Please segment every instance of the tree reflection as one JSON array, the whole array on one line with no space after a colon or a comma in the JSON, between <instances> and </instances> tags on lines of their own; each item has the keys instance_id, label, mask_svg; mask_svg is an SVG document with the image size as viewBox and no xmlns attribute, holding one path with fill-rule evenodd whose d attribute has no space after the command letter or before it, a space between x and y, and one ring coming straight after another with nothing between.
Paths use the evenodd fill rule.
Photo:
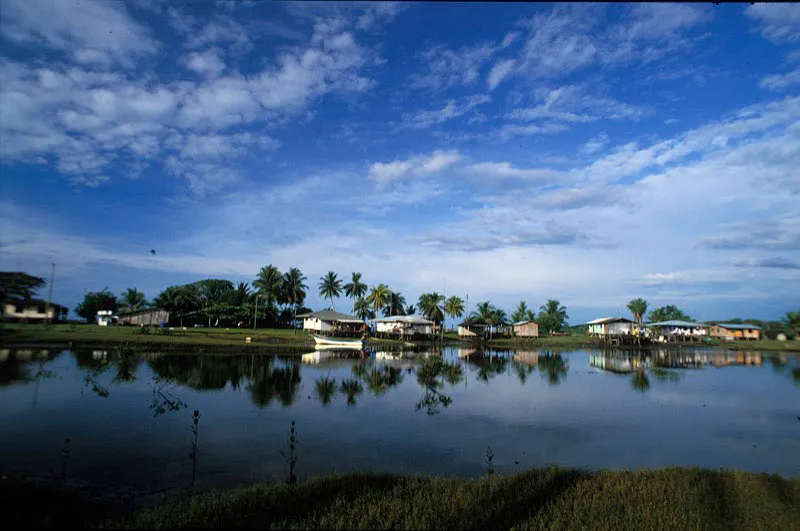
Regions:
<instances>
[{"instance_id":1,"label":"tree reflection","mask_svg":"<svg viewBox=\"0 0 800 531\"><path fill-rule=\"evenodd\" d=\"M399 385L403 380L403 376L402 369L395 367L385 367L387 366L377 367L374 366L364 372L365 373L362 378L368 389L376 396L382 395L390 388Z\"/></svg>"},{"instance_id":2,"label":"tree reflection","mask_svg":"<svg viewBox=\"0 0 800 531\"><path fill-rule=\"evenodd\" d=\"M254 404L261 408L268 407L276 398L283 406L290 406L295 402L298 392L301 379L299 364L289 360L279 362L274 358L259 358L251 372L252 377L247 387L249 393Z\"/></svg>"},{"instance_id":3,"label":"tree reflection","mask_svg":"<svg viewBox=\"0 0 800 531\"><path fill-rule=\"evenodd\" d=\"M416 410L424 409L429 416L437 414L452 403L453 399L441 392L445 382L451 385L456 385L463 380L463 369L458 363L445 361L440 356L431 356L420 361L416 368L416 375L418 384L425 388L422 399L416 403Z\"/></svg>"},{"instance_id":4,"label":"tree reflection","mask_svg":"<svg viewBox=\"0 0 800 531\"><path fill-rule=\"evenodd\" d=\"M682 373L675 370L670 370L662 368L654 368L649 371L659 382L664 383L670 382L671 383L675 383L679 382L682 378Z\"/></svg>"},{"instance_id":5,"label":"tree reflection","mask_svg":"<svg viewBox=\"0 0 800 531\"><path fill-rule=\"evenodd\" d=\"M567 363L560 353L552 353L548 352L540 356L538 362L538 366L539 370L547 380L550 385L559 385L566 377L569 368Z\"/></svg>"},{"instance_id":6,"label":"tree reflection","mask_svg":"<svg viewBox=\"0 0 800 531\"><path fill-rule=\"evenodd\" d=\"M356 403L356 397L361 395L363 392L363 387L360 381L356 378L346 378L341 381L340 392L346 396L348 406L355 405Z\"/></svg>"},{"instance_id":7,"label":"tree reflection","mask_svg":"<svg viewBox=\"0 0 800 531\"><path fill-rule=\"evenodd\" d=\"M315 392L320 401L324 405L328 405L331 401L336 392L336 382L335 378L330 378L329 374L326 376L318 378L315 382Z\"/></svg>"},{"instance_id":8,"label":"tree reflection","mask_svg":"<svg viewBox=\"0 0 800 531\"><path fill-rule=\"evenodd\" d=\"M525 384L530 374L534 372L536 366L523 363L512 359L512 366L516 374L518 379L523 386Z\"/></svg>"},{"instance_id":9,"label":"tree reflection","mask_svg":"<svg viewBox=\"0 0 800 531\"><path fill-rule=\"evenodd\" d=\"M648 376L644 370L636 370L632 375L631 384L634 389L641 392L646 392L650 387L650 382Z\"/></svg>"},{"instance_id":10,"label":"tree reflection","mask_svg":"<svg viewBox=\"0 0 800 531\"><path fill-rule=\"evenodd\" d=\"M488 355L483 354L479 355L471 356L468 359L470 363L477 367L476 377L480 380L488 383L491 378L506 371L505 370L508 360L506 357L497 355Z\"/></svg>"}]
</instances>

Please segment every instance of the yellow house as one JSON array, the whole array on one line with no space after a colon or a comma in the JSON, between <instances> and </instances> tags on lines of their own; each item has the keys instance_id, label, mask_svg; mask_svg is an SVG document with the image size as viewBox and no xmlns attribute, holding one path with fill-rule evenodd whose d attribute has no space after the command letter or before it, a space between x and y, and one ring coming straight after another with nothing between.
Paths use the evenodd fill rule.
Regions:
<instances>
[{"instance_id":1,"label":"yellow house","mask_svg":"<svg viewBox=\"0 0 800 531\"><path fill-rule=\"evenodd\" d=\"M740 324L718 323L710 326L710 336L715 338L727 340L760 340L760 327L750 324Z\"/></svg>"}]
</instances>

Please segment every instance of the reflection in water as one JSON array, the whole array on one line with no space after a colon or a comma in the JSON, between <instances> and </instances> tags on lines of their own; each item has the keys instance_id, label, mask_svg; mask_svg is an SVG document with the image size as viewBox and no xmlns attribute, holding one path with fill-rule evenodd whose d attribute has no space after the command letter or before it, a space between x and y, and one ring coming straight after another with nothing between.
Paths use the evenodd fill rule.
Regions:
<instances>
[{"instance_id":1,"label":"reflection in water","mask_svg":"<svg viewBox=\"0 0 800 531\"><path fill-rule=\"evenodd\" d=\"M320 401L324 405L329 405L336 392L336 379L330 377L330 373L326 376L320 377L315 381L315 392Z\"/></svg>"},{"instance_id":2,"label":"reflection in water","mask_svg":"<svg viewBox=\"0 0 800 531\"><path fill-rule=\"evenodd\" d=\"M247 387L254 404L260 408L268 407L276 398L283 406L290 406L295 402L301 381L300 370L300 364L290 359L266 358L260 357L254 360L255 366L251 371L252 377Z\"/></svg>"},{"instance_id":3,"label":"reflection in water","mask_svg":"<svg viewBox=\"0 0 800 531\"><path fill-rule=\"evenodd\" d=\"M340 392L346 396L348 406L356 405L356 397L360 396L363 392L363 386L358 378L344 378L341 383Z\"/></svg>"},{"instance_id":4,"label":"reflection in water","mask_svg":"<svg viewBox=\"0 0 800 531\"><path fill-rule=\"evenodd\" d=\"M547 380L550 385L558 385L563 382L566 378L569 367L565 358L559 353L552 353L548 352L543 355L540 355L538 365L539 370Z\"/></svg>"},{"instance_id":5,"label":"reflection in water","mask_svg":"<svg viewBox=\"0 0 800 531\"><path fill-rule=\"evenodd\" d=\"M452 386L457 385L463 378L463 369L458 363L444 360L439 356L432 356L424 359L416 366L416 375L418 384L424 388L423 397L416 405L416 410L424 409L429 416L435 415L441 412L441 408L446 408L452 403L453 399L441 391L445 382Z\"/></svg>"},{"instance_id":6,"label":"reflection in water","mask_svg":"<svg viewBox=\"0 0 800 531\"><path fill-rule=\"evenodd\" d=\"M646 372L643 370L636 370L632 375L631 385L634 389L638 391L643 392L647 391L650 387L650 382Z\"/></svg>"}]
</instances>

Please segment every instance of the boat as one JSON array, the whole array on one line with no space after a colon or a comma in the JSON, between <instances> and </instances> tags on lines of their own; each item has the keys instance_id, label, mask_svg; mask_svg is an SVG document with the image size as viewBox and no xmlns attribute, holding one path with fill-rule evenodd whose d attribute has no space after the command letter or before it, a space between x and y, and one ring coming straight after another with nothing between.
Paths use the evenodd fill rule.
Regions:
<instances>
[{"instance_id":1,"label":"boat","mask_svg":"<svg viewBox=\"0 0 800 531\"><path fill-rule=\"evenodd\" d=\"M339 347L354 348L361 349L365 346L365 341L361 339L346 339L330 337L325 337L311 334L315 341L316 345L332 346Z\"/></svg>"}]
</instances>

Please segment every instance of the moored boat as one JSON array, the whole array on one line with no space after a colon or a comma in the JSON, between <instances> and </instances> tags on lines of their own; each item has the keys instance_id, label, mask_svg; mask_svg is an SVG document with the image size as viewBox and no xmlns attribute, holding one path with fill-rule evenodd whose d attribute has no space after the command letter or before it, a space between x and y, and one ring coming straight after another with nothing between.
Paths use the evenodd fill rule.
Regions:
<instances>
[{"instance_id":1,"label":"moored boat","mask_svg":"<svg viewBox=\"0 0 800 531\"><path fill-rule=\"evenodd\" d=\"M366 342L362 339L348 339L329 337L320 336L313 334L312 335L317 345L331 346L362 349Z\"/></svg>"}]
</instances>

